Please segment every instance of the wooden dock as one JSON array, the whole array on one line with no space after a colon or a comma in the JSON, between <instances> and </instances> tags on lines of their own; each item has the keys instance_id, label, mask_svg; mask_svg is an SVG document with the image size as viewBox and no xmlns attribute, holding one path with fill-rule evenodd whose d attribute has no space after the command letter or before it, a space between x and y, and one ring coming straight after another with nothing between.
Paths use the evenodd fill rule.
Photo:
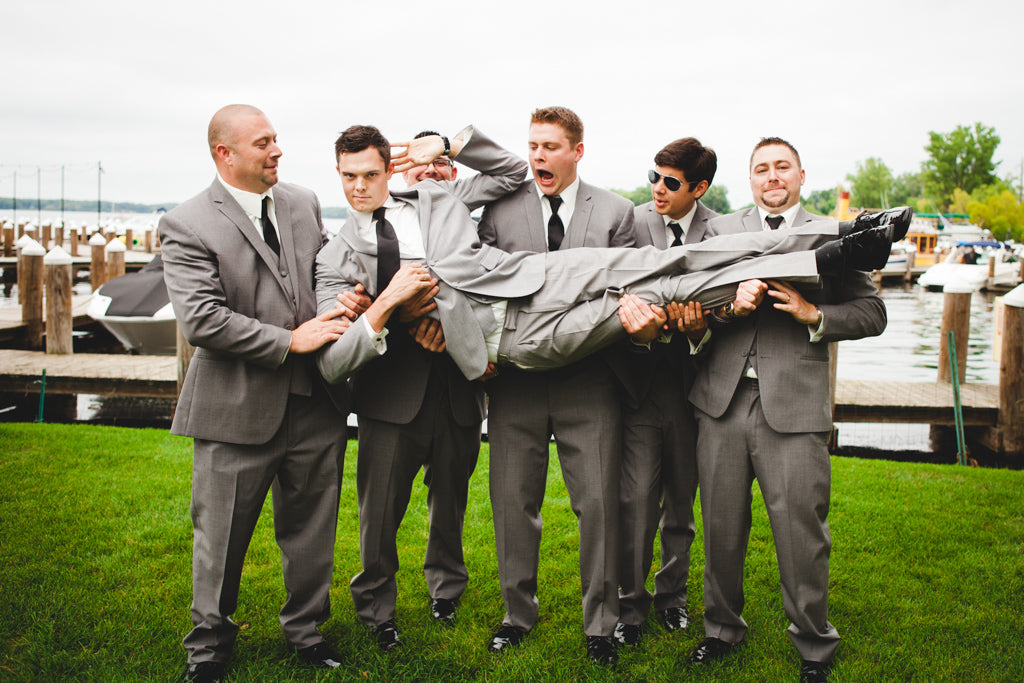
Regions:
<instances>
[{"instance_id":1,"label":"wooden dock","mask_svg":"<svg viewBox=\"0 0 1024 683\"><path fill-rule=\"evenodd\" d=\"M177 395L177 361L175 356L150 356L119 354L89 354L55 355L37 351L10 350L2 349L0 353L0 392L39 393L41 372L46 369L46 390L48 394L88 394L130 396L174 399Z\"/></svg>"},{"instance_id":2,"label":"wooden dock","mask_svg":"<svg viewBox=\"0 0 1024 683\"><path fill-rule=\"evenodd\" d=\"M154 259L155 253L150 253L132 250L124 252L125 256L125 268L129 271L140 269ZM80 255L72 258L72 267L77 270L86 269L91 268L91 255ZM6 269L10 269L12 273L16 272L18 260L16 256L10 256L8 257L0 256L0 268Z\"/></svg>"},{"instance_id":3,"label":"wooden dock","mask_svg":"<svg viewBox=\"0 0 1024 683\"><path fill-rule=\"evenodd\" d=\"M38 393L40 374L47 369L47 393L117 395L175 398L177 389L176 357L115 354L78 354L62 356L22 350L0 350L0 391ZM952 386L947 383L911 383L839 380L837 384L835 422L906 423L954 424ZM995 425L998 415L998 386L985 384L964 384L961 388L964 422L968 426Z\"/></svg>"},{"instance_id":4,"label":"wooden dock","mask_svg":"<svg viewBox=\"0 0 1024 683\"><path fill-rule=\"evenodd\" d=\"M22 307L15 305L0 307L0 342L12 342L19 343L26 333L27 326L22 320ZM95 322L86 312L93 295L74 295L72 299L72 324L76 328Z\"/></svg>"}]
</instances>

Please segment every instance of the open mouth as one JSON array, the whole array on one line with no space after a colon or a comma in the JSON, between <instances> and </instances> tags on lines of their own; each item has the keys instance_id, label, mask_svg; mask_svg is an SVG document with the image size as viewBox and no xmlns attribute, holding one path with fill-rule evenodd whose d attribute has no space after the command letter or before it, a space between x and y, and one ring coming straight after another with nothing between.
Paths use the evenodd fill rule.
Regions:
<instances>
[{"instance_id":1,"label":"open mouth","mask_svg":"<svg viewBox=\"0 0 1024 683\"><path fill-rule=\"evenodd\" d=\"M536 171L537 178L543 183L549 183L554 179L554 175L549 171L540 169Z\"/></svg>"}]
</instances>

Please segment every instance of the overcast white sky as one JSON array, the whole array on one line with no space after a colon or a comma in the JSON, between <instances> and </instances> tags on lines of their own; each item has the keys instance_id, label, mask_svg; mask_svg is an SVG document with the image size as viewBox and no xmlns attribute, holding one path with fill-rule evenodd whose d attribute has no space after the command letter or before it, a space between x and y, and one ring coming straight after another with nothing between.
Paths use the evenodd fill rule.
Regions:
<instances>
[{"instance_id":1,"label":"overcast white sky","mask_svg":"<svg viewBox=\"0 0 1024 683\"><path fill-rule=\"evenodd\" d=\"M529 113L537 106L566 105L580 114L586 127L581 177L602 187L631 189L643 184L655 152L674 138L691 135L718 151L717 183L726 186L733 207L748 204L747 163L751 147L763 135L781 135L799 148L807 175L806 191L833 187L867 157L880 156L896 174L919 169L930 130L943 132L978 121L994 127L1003 140L996 153L1000 175L1019 174L1024 152L1024 82L1021 31L1024 6L1019 0L810 2L570 2L519 0L514 2L385 0L381 2L222 0L134 1L6 0L0 8L0 64L4 64L0 110L0 196L11 197L15 167L19 197L36 197L36 166L42 166L42 197L60 196L60 165L66 165L66 197L95 199L97 162L103 162L103 199L154 203L183 201L208 185L215 173L205 142L206 126L214 110L233 101L255 104L268 114L284 151L281 178L315 189L325 207L345 204L333 163L333 140L348 124L374 123L394 142L427 127L451 134L470 122L524 157Z\"/></svg>"}]
</instances>

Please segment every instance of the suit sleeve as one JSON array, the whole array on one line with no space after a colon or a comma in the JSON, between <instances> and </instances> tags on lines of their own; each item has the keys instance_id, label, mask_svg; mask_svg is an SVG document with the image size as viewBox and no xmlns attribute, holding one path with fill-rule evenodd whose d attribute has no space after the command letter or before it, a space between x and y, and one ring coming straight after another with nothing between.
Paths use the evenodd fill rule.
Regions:
<instances>
[{"instance_id":1,"label":"suit sleeve","mask_svg":"<svg viewBox=\"0 0 1024 683\"><path fill-rule=\"evenodd\" d=\"M478 130L471 126L466 129L470 137L458 154L455 160L480 173L470 178L439 182L440 186L465 204L471 211L504 196L518 188L527 176L528 163L500 146Z\"/></svg>"},{"instance_id":2,"label":"suit sleeve","mask_svg":"<svg viewBox=\"0 0 1024 683\"><path fill-rule=\"evenodd\" d=\"M616 207L618 214L613 224L609 237L609 247L636 247L636 240L633 205L625 199L620 205Z\"/></svg>"},{"instance_id":3,"label":"suit sleeve","mask_svg":"<svg viewBox=\"0 0 1024 683\"><path fill-rule=\"evenodd\" d=\"M328 382L338 383L353 375L358 369L381 355L375 347L364 322L358 318L338 339L324 346L316 355L316 361L319 371ZM343 272L350 270L345 264L352 264L347 260L342 260L341 241L336 239L321 250L316 259L316 287L317 313L321 314L334 309L337 294L353 290L358 281L354 273Z\"/></svg>"},{"instance_id":4,"label":"suit sleeve","mask_svg":"<svg viewBox=\"0 0 1024 683\"><path fill-rule=\"evenodd\" d=\"M859 271L849 271L843 275L835 291L836 295L829 302L819 305L823 316L822 343L854 339L880 335L887 325L887 315L885 305L867 274Z\"/></svg>"},{"instance_id":5,"label":"suit sleeve","mask_svg":"<svg viewBox=\"0 0 1024 683\"><path fill-rule=\"evenodd\" d=\"M165 281L178 323L186 339L194 346L225 354L271 369L279 367L285 358L291 343L291 332L281 327L264 323L257 319L234 311L229 307L219 273L218 256L204 245L202 240L190 226L172 214L166 214L160 221L161 250L165 273Z\"/></svg>"}]
</instances>

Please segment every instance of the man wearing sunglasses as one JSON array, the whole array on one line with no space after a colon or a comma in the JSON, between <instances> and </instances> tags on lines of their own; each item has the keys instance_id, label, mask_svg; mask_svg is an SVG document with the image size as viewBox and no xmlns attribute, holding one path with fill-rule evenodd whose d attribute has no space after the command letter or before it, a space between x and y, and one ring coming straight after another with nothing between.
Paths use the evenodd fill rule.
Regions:
<instances>
[{"instance_id":1,"label":"man wearing sunglasses","mask_svg":"<svg viewBox=\"0 0 1024 683\"><path fill-rule=\"evenodd\" d=\"M624 303L620 311L621 322L639 346L628 357L629 372L625 374L624 440L620 497L620 619L615 631L616 642L625 645L638 645L651 602L668 631L683 631L688 627L687 592L691 544L695 534L693 507L697 487L696 426L687 395L694 379L687 336L664 331L665 318L645 303ZM706 234L707 222L717 214L699 201L710 186L718 166L715 152L690 136L671 142L655 155L653 169L648 172L653 200L634 209L637 246L653 245L661 249L700 242ZM654 577L654 596L646 589L646 579L652 565L654 537L661 528L661 567ZM703 336L702 316L686 331ZM700 315L699 303L691 306L691 317Z\"/></svg>"}]
</instances>

